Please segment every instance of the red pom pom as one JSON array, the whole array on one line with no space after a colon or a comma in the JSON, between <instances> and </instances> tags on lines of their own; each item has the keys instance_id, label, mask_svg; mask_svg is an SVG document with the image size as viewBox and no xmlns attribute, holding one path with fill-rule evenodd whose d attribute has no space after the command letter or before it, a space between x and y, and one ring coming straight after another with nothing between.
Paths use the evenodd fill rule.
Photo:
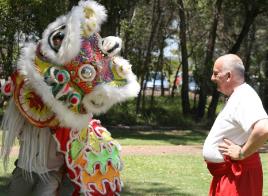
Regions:
<instances>
[{"instance_id":1,"label":"red pom pom","mask_svg":"<svg viewBox=\"0 0 268 196\"><path fill-rule=\"evenodd\" d=\"M3 94L7 96L11 96L13 92L14 86L12 81L10 80L9 80L2 86L1 90Z\"/></svg>"},{"instance_id":2,"label":"red pom pom","mask_svg":"<svg viewBox=\"0 0 268 196\"><path fill-rule=\"evenodd\" d=\"M78 98L76 97L72 97L70 101L73 105L76 105L78 102Z\"/></svg>"},{"instance_id":3,"label":"red pom pom","mask_svg":"<svg viewBox=\"0 0 268 196\"><path fill-rule=\"evenodd\" d=\"M63 74L59 74L58 73L57 78L60 83L64 81L64 75Z\"/></svg>"}]
</instances>

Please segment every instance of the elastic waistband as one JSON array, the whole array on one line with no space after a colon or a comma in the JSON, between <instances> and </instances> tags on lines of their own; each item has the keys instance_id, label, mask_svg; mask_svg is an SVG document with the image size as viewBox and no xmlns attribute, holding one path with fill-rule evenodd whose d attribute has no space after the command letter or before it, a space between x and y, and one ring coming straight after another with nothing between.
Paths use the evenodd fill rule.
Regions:
<instances>
[{"instance_id":1,"label":"elastic waistband","mask_svg":"<svg viewBox=\"0 0 268 196\"><path fill-rule=\"evenodd\" d=\"M207 167L210 172L213 176L221 176L231 172L232 173L236 176L237 176L241 175L242 171L249 168L257 168L261 167L261 163L259 153L256 152L250 156L242 160L236 160L238 161L233 160L228 156L225 157L225 162L219 163L205 162L207 163Z\"/></svg>"}]
</instances>

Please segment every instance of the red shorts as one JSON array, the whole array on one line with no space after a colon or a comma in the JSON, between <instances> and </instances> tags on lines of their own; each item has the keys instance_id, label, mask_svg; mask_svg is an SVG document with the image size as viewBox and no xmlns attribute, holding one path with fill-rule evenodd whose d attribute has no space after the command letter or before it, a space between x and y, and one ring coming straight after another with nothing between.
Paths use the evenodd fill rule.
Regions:
<instances>
[{"instance_id":1,"label":"red shorts","mask_svg":"<svg viewBox=\"0 0 268 196\"><path fill-rule=\"evenodd\" d=\"M207 162L207 167L213 177L210 188L209 196L262 196L263 182L263 175L261 163L260 158L258 153L254 153L254 154L248 157L243 160L235 161L231 160L230 157L226 157L225 162L221 163L215 163Z\"/></svg>"}]
</instances>

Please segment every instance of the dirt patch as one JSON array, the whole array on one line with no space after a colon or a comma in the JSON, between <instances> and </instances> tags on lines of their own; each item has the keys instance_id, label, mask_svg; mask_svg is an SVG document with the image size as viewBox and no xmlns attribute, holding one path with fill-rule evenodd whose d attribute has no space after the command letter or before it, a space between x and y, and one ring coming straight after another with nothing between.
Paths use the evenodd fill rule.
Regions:
<instances>
[{"instance_id":1,"label":"dirt patch","mask_svg":"<svg viewBox=\"0 0 268 196\"><path fill-rule=\"evenodd\" d=\"M200 145L187 145L165 146L152 146L144 145L142 146L122 146L122 155L154 155L177 154L188 154L201 155L202 150L202 146Z\"/></svg>"},{"instance_id":2,"label":"dirt patch","mask_svg":"<svg viewBox=\"0 0 268 196\"><path fill-rule=\"evenodd\" d=\"M202 145L175 145L163 146L143 145L135 146L137 145L133 146L122 146L122 156L127 155L161 155L178 154L185 155L189 154L194 155L202 155ZM19 152L19 148L20 147L16 146L12 148L11 152L11 156L17 156ZM259 152L264 153L268 153L268 143L261 148L260 147Z\"/></svg>"},{"instance_id":3,"label":"dirt patch","mask_svg":"<svg viewBox=\"0 0 268 196\"><path fill-rule=\"evenodd\" d=\"M146 145L142 145L140 146L122 146L122 155L154 155L177 154L188 154L201 155L202 150L202 146L200 145L187 145L159 146ZM19 147L15 146L16 147L13 147L11 152L11 156L17 156L19 152Z\"/></svg>"}]
</instances>

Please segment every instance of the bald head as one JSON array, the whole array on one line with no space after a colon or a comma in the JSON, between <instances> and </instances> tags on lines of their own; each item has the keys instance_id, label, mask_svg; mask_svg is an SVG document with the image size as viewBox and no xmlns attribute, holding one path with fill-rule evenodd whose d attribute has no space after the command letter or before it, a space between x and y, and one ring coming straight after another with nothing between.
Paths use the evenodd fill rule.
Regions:
<instances>
[{"instance_id":1,"label":"bald head","mask_svg":"<svg viewBox=\"0 0 268 196\"><path fill-rule=\"evenodd\" d=\"M211 77L211 79L217 86L217 90L222 93L228 96L230 96L236 87L244 83L244 75L245 69L242 60L236 55L232 54L228 54L220 57L215 61L213 69L213 73Z\"/></svg>"},{"instance_id":2,"label":"bald head","mask_svg":"<svg viewBox=\"0 0 268 196\"><path fill-rule=\"evenodd\" d=\"M233 54L227 54L218 58L215 62L216 65L216 63L221 65L223 70L226 71L230 71L234 72L237 77L237 79L242 79L244 82L244 77L245 69L242 61L237 55Z\"/></svg>"}]
</instances>

